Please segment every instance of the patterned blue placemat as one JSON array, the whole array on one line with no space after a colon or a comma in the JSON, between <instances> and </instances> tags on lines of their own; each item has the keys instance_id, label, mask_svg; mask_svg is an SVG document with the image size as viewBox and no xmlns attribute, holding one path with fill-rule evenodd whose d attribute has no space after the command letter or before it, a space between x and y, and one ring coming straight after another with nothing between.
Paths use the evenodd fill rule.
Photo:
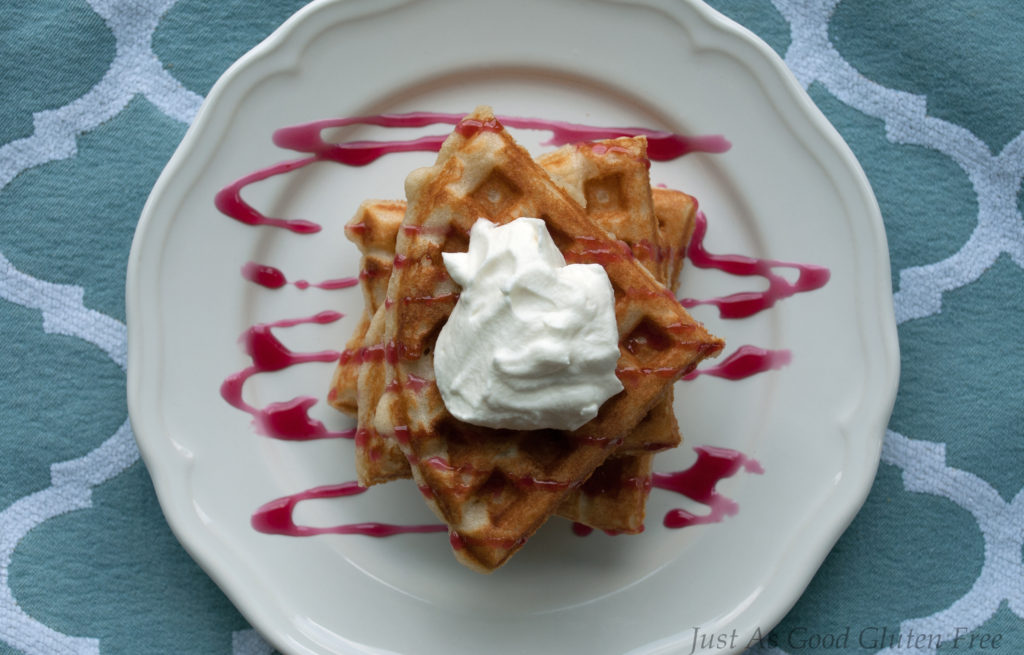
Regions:
<instances>
[{"instance_id":1,"label":"patterned blue placemat","mask_svg":"<svg viewBox=\"0 0 1024 655\"><path fill-rule=\"evenodd\" d=\"M1024 148L1024 6L1020 1L714 0L711 4L768 41L859 156L879 199L889 239L902 360L901 385L876 482L864 507L791 613L751 653L1024 653L1024 225L1021 208ZM163 518L126 421L124 275L131 238L145 198L210 86L225 68L305 3L300 0L254 3L237 0L37 0L5 3L0 12L0 331L0 653L228 653L253 655L272 652L178 544Z\"/></svg>"}]
</instances>

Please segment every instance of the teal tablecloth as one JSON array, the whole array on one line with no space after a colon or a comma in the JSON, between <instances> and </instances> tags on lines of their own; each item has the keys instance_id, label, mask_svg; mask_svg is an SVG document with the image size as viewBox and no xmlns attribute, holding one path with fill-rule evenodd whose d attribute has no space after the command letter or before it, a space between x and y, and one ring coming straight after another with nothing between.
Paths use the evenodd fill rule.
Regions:
<instances>
[{"instance_id":1,"label":"teal tablecloth","mask_svg":"<svg viewBox=\"0 0 1024 655\"><path fill-rule=\"evenodd\" d=\"M712 5L750 28L776 49L858 155L877 193L888 232L902 360L899 394L872 494L800 601L758 652L934 653L913 636L957 633L936 652L1024 653L1024 225L1021 210L1024 143L1024 4L1018 0L713 0ZM0 7L0 529L0 653L169 653L252 654L272 652L171 536L128 427L125 400L124 277L130 242L145 197L213 82L225 68L303 4L302 0L255 3L242 0L9 0Z\"/></svg>"}]
</instances>

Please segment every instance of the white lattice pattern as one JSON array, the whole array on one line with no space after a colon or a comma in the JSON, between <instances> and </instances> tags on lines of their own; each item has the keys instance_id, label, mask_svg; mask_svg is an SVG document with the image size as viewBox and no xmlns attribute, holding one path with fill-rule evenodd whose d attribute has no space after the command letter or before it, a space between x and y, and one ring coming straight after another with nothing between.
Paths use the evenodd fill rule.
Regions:
<instances>
[{"instance_id":1,"label":"white lattice pattern","mask_svg":"<svg viewBox=\"0 0 1024 655\"><path fill-rule=\"evenodd\" d=\"M899 323L940 313L944 293L975 281L1004 253L1024 268L1024 225L1016 203L1024 172L1024 132L995 154L966 128L926 115L926 98L883 87L860 74L838 52L829 39L829 23L839 0L772 0L790 26L792 40L784 60L804 87L820 82L837 99L860 112L884 121L887 139L896 144L915 144L944 154L964 170L977 194L978 212L975 230L956 253L943 260L901 270L894 302ZM103 78L85 94L62 107L35 114L33 135L0 146L0 192L20 173L35 166L76 155L76 139L119 114L135 96L142 96L169 117L188 123L203 100L171 77L151 47L154 30L175 0L90 0L89 5L105 22L116 40L116 57ZM985 542L985 559L980 575L967 593L937 614L904 620L902 629L939 634L954 625L976 628L992 617L1003 601L1016 614L1024 619L1024 489L1008 503L980 476L947 466L943 444L888 432L882 461L902 469L905 490L945 497L971 513ZM139 458L127 419L102 445L79 459L51 464L50 487L19 499L0 512L0 636L11 647L35 655L101 653L99 639L62 634L23 612L9 586L8 574L15 547L29 531L55 516L91 507L91 489L120 474ZM125 369L125 325L84 306L82 287L50 283L19 272L0 253L0 298L41 312L43 332L74 336L97 346L119 366ZM264 655L272 649L251 630L234 633L231 646L234 654ZM935 653L900 649L898 653Z\"/></svg>"}]
</instances>

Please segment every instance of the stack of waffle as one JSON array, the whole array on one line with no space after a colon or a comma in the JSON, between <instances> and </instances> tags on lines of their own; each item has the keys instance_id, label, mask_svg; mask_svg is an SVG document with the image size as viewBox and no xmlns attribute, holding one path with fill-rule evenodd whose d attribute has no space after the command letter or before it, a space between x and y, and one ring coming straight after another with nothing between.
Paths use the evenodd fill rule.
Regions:
<instances>
[{"instance_id":1,"label":"stack of waffle","mask_svg":"<svg viewBox=\"0 0 1024 655\"><path fill-rule=\"evenodd\" d=\"M641 532L654 453L679 445L680 435L672 407L673 382L724 346L684 310L674 297L675 286L692 228L695 204L690 195L650 186L644 136L566 146L535 159L517 144L485 106L461 120L442 148L434 166L414 171L406 180L406 202L366 200L345 230L362 254L361 282L365 300L365 312L337 367L328 398L334 407L357 417L356 464L359 482L367 486L412 476L430 507L448 525L455 556L470 568L487 572L501 566L553 514L611 533ZM434 379L432 346L458 299L460 288L449 278L440 253L466 251L471 225L480 217L501 225L523 215L541 218L568 263L599 263L605 268L614 292L620 351L616 372L625 389L605 402L596 417L575 431L490 429L458 421L446 410Z\"/></svg>"}]
</instances>

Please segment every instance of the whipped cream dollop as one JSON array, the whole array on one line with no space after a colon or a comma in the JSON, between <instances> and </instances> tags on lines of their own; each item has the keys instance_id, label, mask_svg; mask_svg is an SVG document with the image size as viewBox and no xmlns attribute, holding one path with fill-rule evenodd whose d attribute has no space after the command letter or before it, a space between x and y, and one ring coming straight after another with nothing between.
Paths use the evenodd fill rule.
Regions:
<instances>
[{"instance_id":1,"label":"whipped cream dollop","mask_svg":"<svg viewBox=\"0 0 1024 655\"><path fill-rule=\"evenodd\" d=\"M601 405L623 387L614 372L619 354L613 291L605 270L598 264L567 264L541 219L522 217L499 227L481 217L471 229L468 253L443 253L444 262L452 279L463 287L458 302L436 341L434 358L435 378L448 412L463 422L493 428L574 430L596 416Z\"/></svg>"}]
</instances>

